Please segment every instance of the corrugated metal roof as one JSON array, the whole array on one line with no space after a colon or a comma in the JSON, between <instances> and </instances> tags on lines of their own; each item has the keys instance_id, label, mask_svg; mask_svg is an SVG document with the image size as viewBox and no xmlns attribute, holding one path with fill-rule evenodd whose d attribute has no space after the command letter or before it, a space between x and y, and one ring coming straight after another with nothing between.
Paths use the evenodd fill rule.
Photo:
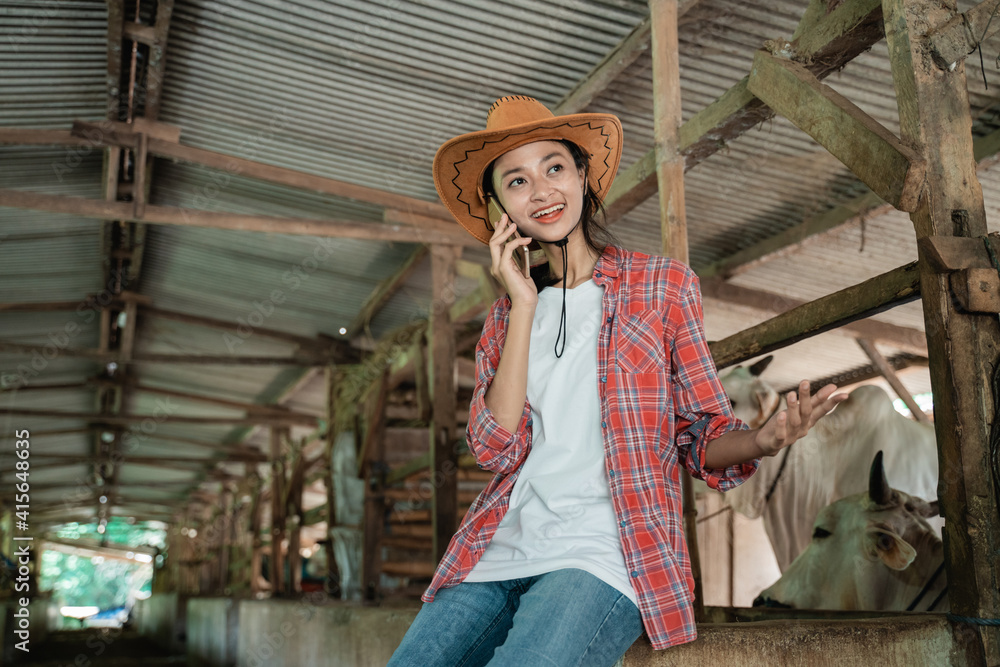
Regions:
<instances>
[{"instance_id":1,"label":"corrugated metal roof","mask_svg":"<svg viewBox=\"0 0 1000 667\"><path fill-rule=\"evenodd\" d=\"M645 17L647 4L640 0L375 1L251 0L235 3L177 0L171 21L159 121L181 127L181 143L432 202L437 200L429 168L437 146L452 135L482 128L488 104L501 94L527 94L553 106ZM140 280L131 287L159 308L220 321L213 327L140 314L135 353L291 356L297 345L256 335L241 337L237 327L259 312L261 326L308 338L338 338L376 288L413 252L414 245L153 225L146 227ZM789 122L777 117L748 132L687 173L685 181L691 264L704 267L865 192L843 166ZM0 126L68 129L74 120L103 119L107 105L107 9L103 0L53 4L45 0L21 0L0 7ZM99 221L0 207L0 302L79 302L104 290L107 243ZM819 297L911 261L917 256L912 225L905 214L893 213L843 227L737 274L733 284L804 300ZM703 0L681 19L682 113L687 120L747 75L755 50L767 39L791 37L806 4L800 0L758 4ZM153 171L152 204L261 215L380 223L383 206L259 181L194 165L157 159ZM303 371L294 367L142 363L130 367L128 376L146 385L246 402L271 402L284 395ZM103 154L98 150L1 146L0 187L100 199ZM587 110L619 114L625 130L624 170L652 148L652 65L646 51ZM891 131L899 124L884 41L825 80ZM867 364L867 359L851 337L829 333L779 352L767 375L778 386ZM177 438L213 443L245 442L268 451L267 429L226 424L166 424L136 443L131 455L217 457L211 449L173 442ZM81 325L71 347L95 349L99 324L84 312L0 313L4 339L42 347L70 321ZM369 323L376 338L428 313L431 297L430 261L425 258ZM979 136L999 127L1000 74L990 60L1000 49L1000 37L985 43L987 89L977 57L967 60L970 96ZM628 248L657 253L661 247L658 204L653 196L613 227ZM21 408L94 411L95 388L4 394L0 400ZM704 304L709 338L720 338L770 314L710 299ZM101 363L63 355L50 361L34 382L83 382L100 374ZM203 482L202 473L124 463L118 480ZM319 373L284 400L294 410L322 416L324 382ZM61 455L93 450L93 434L47 437L44 451ZM880 322L921 329L920 304L910 304L878 315ZM241 411L173 398L178 415L233 417ZM1000 210L1000 175L986 170L981 176L989 216ZM160 405L156 393L129 392L124 411L148 415ZM24 418L31 429L84 428L86 421ZM71 484L87 467L45 468L44 479ZM9 375L31 355L1 353L0 371ZM913 391L927 390L926 370L914 369L902 374ZM183 488L150 487L148 497L182 499ZM462 259L489 264L486 247L469 247ZM265 314L276 289L284 299ZM477 287L461 278L459 296ZM244 464L225 467L241 475ZM142 2L146 22L153 8ZM296 426L295 438L310 431Z\"/></svg>"}]
</instances>

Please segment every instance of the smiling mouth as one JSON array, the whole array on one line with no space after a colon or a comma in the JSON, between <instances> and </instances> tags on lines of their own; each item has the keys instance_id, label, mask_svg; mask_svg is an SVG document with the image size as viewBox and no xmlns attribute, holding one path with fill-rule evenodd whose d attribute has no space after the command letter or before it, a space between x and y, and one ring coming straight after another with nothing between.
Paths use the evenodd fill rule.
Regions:
<instances>
[{"instance_id":1,"label":"smiling mouth","mask_svg":"<svg viewBox=\"0 0 1000 667\"><path fill-rule=\"evenodd\" d=\"M559 216L565 208L565 204L557 204L541 210L531 215L531 217L542 222L550 221L551 218Z\"/></svg>"}]
</instances>

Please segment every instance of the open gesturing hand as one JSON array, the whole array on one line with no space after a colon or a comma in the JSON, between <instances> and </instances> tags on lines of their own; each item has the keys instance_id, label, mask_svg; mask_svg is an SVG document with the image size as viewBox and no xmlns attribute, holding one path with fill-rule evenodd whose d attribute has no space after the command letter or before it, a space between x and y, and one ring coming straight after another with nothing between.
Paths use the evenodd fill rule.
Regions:
<instances>
[{"instance_id":1,"label":"open gesturing hand","mask_svg":"<svg viewBox=\"0 0 1000 667\"><path fill-rule=\"evenodd\" d=\"M824 416L830 412L841 402L847 399L848 395L844 393L835 394L837 387L832 384L824 386L815 395L811 395L809 382L804 380L800 384L797 392L789 392L786 398L787 408L775 414L757 431L755 442L762 455L771 456L805 436L812 427Z\"/></svg>"}]
</instances>

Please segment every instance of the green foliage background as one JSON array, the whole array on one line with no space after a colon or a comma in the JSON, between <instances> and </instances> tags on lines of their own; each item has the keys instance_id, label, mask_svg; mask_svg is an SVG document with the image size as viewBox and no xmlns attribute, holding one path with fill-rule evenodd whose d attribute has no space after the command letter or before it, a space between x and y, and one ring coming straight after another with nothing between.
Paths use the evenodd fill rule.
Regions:
<instances>
[{"instance_id":1,"label":"green foliage background","mask_svg":"<svg viewBox=\"0 0 1000 667\"><path fill-rule=\"evenodd\" d=\"M60 606L96 606L103 610L121 606L132 600L137 592L143 595L150 593L154 565L108 558L96 559L62 552L49 548L42 555L40 588L51 591L53 601ZM58 529L55 536L66 541L82 539L92 543L101 541L129 547L149 546L165 548L165 531L158 526L113 519L107 525L103 534L98 531L98 524L66 524Z\"/></svg>"}]
</instances>

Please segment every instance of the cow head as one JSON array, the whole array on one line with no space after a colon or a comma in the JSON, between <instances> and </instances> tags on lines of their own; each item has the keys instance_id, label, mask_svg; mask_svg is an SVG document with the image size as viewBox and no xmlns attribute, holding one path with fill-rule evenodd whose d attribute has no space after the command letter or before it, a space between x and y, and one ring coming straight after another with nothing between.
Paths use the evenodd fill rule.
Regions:
<instances>
[{"instance_id":1,"label":"cow head","mask_svg":"<svg viewBox=\"0 0 1000 667\"><path fill-rule=\"evenodd\" d=\"M769 355L749 367L737 366L719 378L732 403L734 414L752 428L760 428L778 408L780 398L776 390L759 377L774 358Z\"/></svg>"},{"instance_id":2,"label":"cow head","mask_svg":"<svg viewBox=\"0 0 1000 667\"><path fill-rule=\"evenodd\" d=\"M876 610L904 610L932 576L943 557L941 541L924 518L937 515L936 506L889 487L882 463L882 453L878 452L871 467L868 492L846 497L826 506L815 520L812 541L792 563L780 579L755 599L754 606L772 606L808 609Z\"/></svg>"}]
</instances>

